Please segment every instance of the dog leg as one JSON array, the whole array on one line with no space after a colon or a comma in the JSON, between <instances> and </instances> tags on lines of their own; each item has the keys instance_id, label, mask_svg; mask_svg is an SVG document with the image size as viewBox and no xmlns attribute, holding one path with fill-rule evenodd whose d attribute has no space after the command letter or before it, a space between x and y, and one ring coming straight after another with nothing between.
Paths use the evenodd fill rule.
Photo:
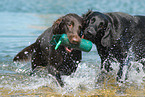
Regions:
<instances>
[{"instance_id":1,"label":"dog leg","mask_svg":"<svg viewBox=\"0 0 145 97\"><path fill-rule=\"evenodd\" d=\"M34 52L32 55L31 62L32 72L30 73L30 77L33 73L34 75L34 73L37 68L37 66L43 66L41 62L41 58L39 54L37 54L41 52Z\"/></svg>"},{"instance_id":2,"label":"dog leg","mask_svg":"<svg viewBox=\"0 0 145 97\"><path fill-rule=\"evenodd\" d=\"M105 60L101 60L101 70L108 72L114 70L112 69L114 68L110 67L112 62L114 61L109 55Z\"/></svg>"},{"instance_id":3,"label":"dog leg","mask_svg":"<svg viewBox=\"0 0 145 97\"><path fill-rule=\"evenodd\" d=\"M126 54L127 54L126 58L122 58L122 61L121 59L119 70L117 74L117 81L121 82L121 83L125 82L128 78L128 74L129 70L131 67L131 63L130 62L134 59L134 55L132 49L132 47L130 47L127 53ZM125 54L123 55L125 56Z\"/></svg>"},{"instance_id":4,"label":"dog leg","mask_svg":"<svg viewBox=\"0 0 145 97\"><path fill-rule=\"evenodd\" d=\"M108 58L103 62L103 59L101 63L102 63L101 66L101 72L98 76L97 82L101 83L104 82L104 81L107 77L108 72L113 70L113 68L111 66L110 68L111 62Z\"/></svg>"},{"instance_id":5,"label":"dog leg","mask_svg":"<svg viewBox=\"0 0 145 97\"><path fill-rule=\"evenodd\" d=\"M128 78L128 69L131 67L126 65L122 64L124 65L120 65L120 68L117 74L117 81L123 83L124 83L124 80L125 82Z\"/></svg>"},{"instance_id":6,"label":"dog leg","mask_svg":"<svg viewBox=\"0 0 145 97\"><path fill-rule=\"evenodd\" d=\"M128 73L131 66L130 60L131 62L132 58L133 57L128 56L130 57L127 57L127 61L126 59L123 63L120 63L119 70L117 74L117 81L122 83L126 81L128 78Z\"/></svg>"},{"instance_id":7,"label":"dog leg","mask_svg":"<svg viewBox=\"0 0 145 97\"><path fill-rule=\"evenodd\" d=\"M64 86L64 84L63 81L61 80L61 77L59 71L56 70L56 68L53 66L52 65L47 66L48 72L52 75L55 76L53 77L56 81L58 85L62 87ZM55 78L54 77L55 77Z\"/></svg>"}]
</instances>

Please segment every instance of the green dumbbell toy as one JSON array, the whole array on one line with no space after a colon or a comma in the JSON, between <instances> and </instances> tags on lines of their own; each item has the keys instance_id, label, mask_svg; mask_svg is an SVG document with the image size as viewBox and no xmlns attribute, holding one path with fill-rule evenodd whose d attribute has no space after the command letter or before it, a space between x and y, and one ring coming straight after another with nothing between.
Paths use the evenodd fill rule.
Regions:
<instances>
[{"instance_id":1,"label":"green dumbbell toy","mask_svg":"<svg viewBox=\"0 0 145 97\"><path fill-rule=\"evenodd\" d=\"M70 43L68 38L66 34L58 34L53 36L51 41L49 42L53 45L56 45L55 48L56 51L60 45L63 45L68 47L75 48L75 49L83 51L88 52L91 50L92 46L92 42L88 40L84 39L81 39L81 40L80 44L76 45L77 44L72 44Z\"/></svg>"}]
</instances>

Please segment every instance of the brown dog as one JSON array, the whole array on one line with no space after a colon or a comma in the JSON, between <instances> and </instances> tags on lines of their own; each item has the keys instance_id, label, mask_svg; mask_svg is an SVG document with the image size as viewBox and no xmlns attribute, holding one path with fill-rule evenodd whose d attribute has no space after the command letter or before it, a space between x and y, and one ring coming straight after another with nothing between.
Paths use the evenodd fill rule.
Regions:
<instances>
[{"instance_id":1,"label":"brown dog","mask_svg":"<svg viewBox=\"0 0 145 97\"><path fill-rule=\"evenodd\" d=\"M81 55L81 51L69 48L64 46L60 46L57 50L53 49L55 48L55 45L50 44L50 42L54 34L67 34L70 43L74 44L78 44L80 41L81 40L79 34L81 33L82 23L82 18L75 14L68 14L60 18L54 23L52 27L49 28L37 38L36 42L25 48L14 57L13 61L21 61L25 60L26 62L29 58L31 61L32 69L32 73L34 72L37 66L43 66L47 67L49 73L54 76L60 85L60 86L64 86L64 84L60 76L63 75L69 75L74 72L75 72L78 66L78 64L81 60L82 56Z\"/></svg>"}]
</instances>

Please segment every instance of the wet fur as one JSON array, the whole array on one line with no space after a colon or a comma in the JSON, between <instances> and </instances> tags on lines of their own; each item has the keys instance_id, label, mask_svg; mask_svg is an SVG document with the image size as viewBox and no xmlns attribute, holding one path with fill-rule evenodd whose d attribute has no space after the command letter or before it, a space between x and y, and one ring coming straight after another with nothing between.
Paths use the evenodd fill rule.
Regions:
<instances>
[{"instance_id":1,"label":"wet fur","mask_svg":"<svg viewBox=\"0 0 145 97\"><path fill-rule=\"evenodd\" d=\"M116 58L117 60L120 64L119 68L120 68L117 74L117 81L119 81L121 82L123 74L125 74L125 81L127 78L127 73L124 73L123 67L126 66L128 67L131 60L132 61L138 61L138 63L140 59L145 58L145 16L133 16L123 13L119 12L103 13L98 12L88 11L89 12L83 15L84 20L84 24L83 28L84 32L84 38L85 38L92 41L96 46L101 59L101 70L107 72L111 71L112 69L110 66L113 58ZM129 57L130 49L133 54L134 58ZM145 63L143 60L142 62L141 62L145 68Z\"/></svg>"},{"instance_id":2,"label":"wet fur","mask_svg":"<svg viewBox=\"0 0 145 97\"><path fill-rule=\"evenodd\" d=\"M48 70L49 73L55 77L61 87L65 86L64 85L63 81L61 79L61 75L69 75L76 71L78 65L82 58L81 51L75 49L70 52L67 51L64 46L60 46L57 50L53 49L55 48L55 45L50 44L50 42L52 38L53 35L58 34L63 34L63 33L67 34L68 37L71 43L77 44L80 40L80 35L79 37L81 26L82 28L82 18L75 14L68 14L64 16L55 21L52 27L49 28L37 38L36 42L25 48L21 51L14 57L13 61L26 61L31 60L32 70L32 74L34 73L37 66L45 66ZM71 28L68 27L72 24Z\"/></svg>"}]
</instances>

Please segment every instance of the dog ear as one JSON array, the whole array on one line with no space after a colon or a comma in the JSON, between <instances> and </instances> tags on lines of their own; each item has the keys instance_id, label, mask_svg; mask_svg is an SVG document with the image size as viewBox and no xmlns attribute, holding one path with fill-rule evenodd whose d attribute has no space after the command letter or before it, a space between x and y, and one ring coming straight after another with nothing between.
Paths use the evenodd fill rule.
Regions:
<instances>
[{"instance_id":1,"label":"dog ear","mask_svg":"<svg viewBox=\"0 0 145 97\"><path fill-rule=\"evenodd\" d=\"M58 19L54 22L54 23L52 27L53 34L61 34L61 27L60 26L63 21L63 20L64 19L60 18Z\"/></svg>"},{"instance_id":2,"label":"dog ear","mask_svg":"<svg viewBox=\"0 0 145 97\"><path fill-rule=\"evenodd\" d=\"M101 40L101 44L105 47L110 47L111 43L110 35L111 23L108 23L108 25L105 31L105 33Z\"/></svg>"},{"instance_id":3,"label":"dog ear","mask_svg":"<svg viewBox=\"0 0 145 97\"><path fill-rule=\"evenodd\" d=\"M87 17L91 15L93 12L93 11L89 9L87 13L82 15L83 19L87 19Z\"/></svg>"}]
</instances>

